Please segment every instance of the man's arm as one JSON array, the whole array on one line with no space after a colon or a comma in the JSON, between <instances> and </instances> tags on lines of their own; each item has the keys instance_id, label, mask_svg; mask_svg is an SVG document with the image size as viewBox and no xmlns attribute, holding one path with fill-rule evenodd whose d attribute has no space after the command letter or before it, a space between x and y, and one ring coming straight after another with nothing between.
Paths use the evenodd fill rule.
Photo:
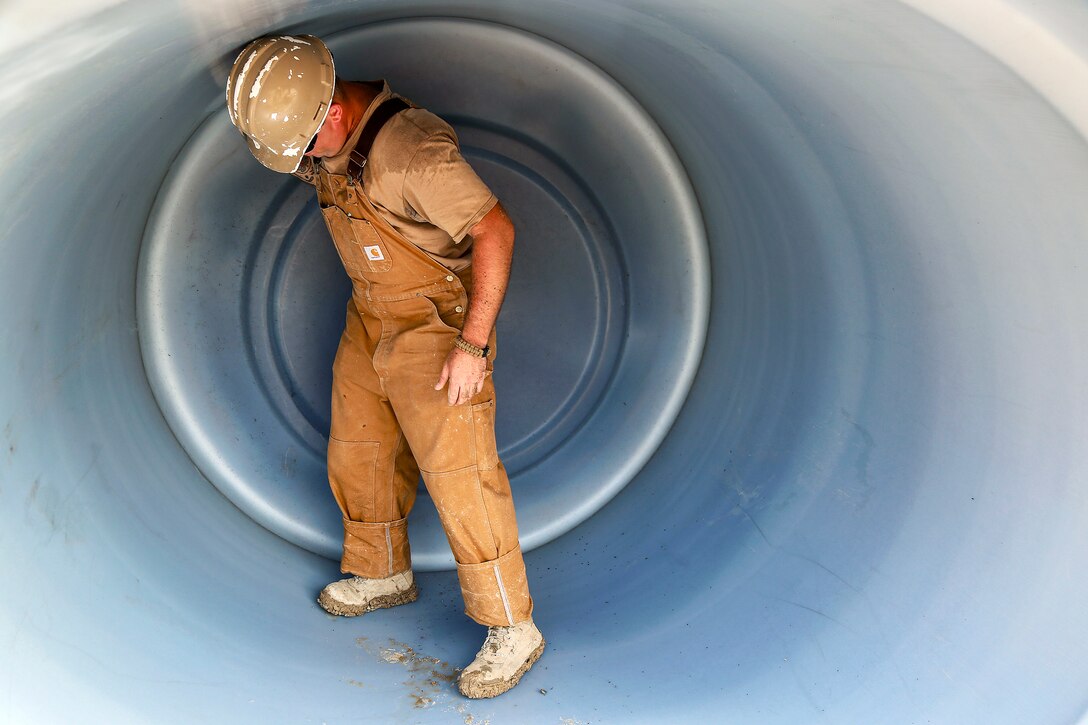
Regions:
<instances>
[{"instance_id":1,"label":"man's arm","mask_svg":"<svg viewBox=\"0 0 1088 725\"><path fill-rule=\"evenodd\" d=\"M499 202L469 231L473 239L473 281L468 312L462 336L468 342L479 347L485 346L497 319L506 291L510 273L515 233L512 222Z\"/></svg>"},{"instance_id":2,"label":"man's arm","mask_svg":"<svg viewBox=\"0 0 1088 725\"><path fill-rule=\"evenodd\" d=\"M512 258L515 232L512 222L500 203L496 204L470 231L473 241L473 281L468 312L462 334L464 340L479 347L485 346L496 321L504 299L508 283ZM486 361L453 347L447 358L435 390L440 389L448 382L448 403L455 406L467 401L482 389L486 368Z\"/></svg>"}]
</instances>

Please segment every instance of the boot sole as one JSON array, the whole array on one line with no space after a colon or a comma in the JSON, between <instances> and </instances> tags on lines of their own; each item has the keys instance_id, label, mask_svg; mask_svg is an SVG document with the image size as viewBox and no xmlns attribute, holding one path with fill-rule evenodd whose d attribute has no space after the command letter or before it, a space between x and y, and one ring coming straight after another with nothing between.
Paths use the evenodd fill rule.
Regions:
<instances>
[{"instance_id":1,"label":"boot sole","mask_svg":"<svg viewBox=\"0 0 1088 725\"><path fill-rule=\"evenodd\" d=\"M361 605L353 605L335 600L322 591L317 600L318 604L327 612L334 615L349 617L361 615L382 608L388 608L412 602L418 598L418 589L414 582L411 587L403 592L376 597Z\"/></svg>"},{"instance_id":2,"label":"boot sole","mask_svg":"<svg viewBox=\"0 0 1088 725\"><path fill-rule=\"evenodd\" d=\"M472 699L482 699L495 697L504 693L516 686L522 677L540 657L545 649L546 641L542 639L541 643L529 656L524 663L514 674L511 678L494 682L486 682L469 684L467 688L458 683L460 692L466 697Z\"/></svg>"}]
</instances>

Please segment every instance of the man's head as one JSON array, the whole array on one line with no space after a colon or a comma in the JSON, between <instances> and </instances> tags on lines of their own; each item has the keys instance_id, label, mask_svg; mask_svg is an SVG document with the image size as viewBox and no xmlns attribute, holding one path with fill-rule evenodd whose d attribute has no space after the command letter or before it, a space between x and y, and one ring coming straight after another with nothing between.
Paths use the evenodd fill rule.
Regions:
<instances>
[{"instance_id":1,"label":"man's head","mask_svg":"<svg viewBox=\"0 0 1088 725\"><path fill-rule=\"evenodd\" d=\"M226 84L226 101L231 120L246 138L251 152L258 161L276 172L291 173L297 170L310 143L314 142L312 156L336 152L343 144L346 134L332 150L327 150L335 141L343 114L342 104L334 102L335 74L332 55L321 40L312 35L295 36L270 36L251 41L236 59Z\"/></svg>"},{"instance_id":2,"label":"man's head","mask_svg":"<svg viewBox=\"0 0 1088 725\"><path fill-rule=\"evenodd\" d=\"M335 87L328 111L322 124L306 150L305 156L322 157L335 155L342 149L352 130L352 119L347 112L347 98L343 90L344 86L338 83Z\"/></svg>"}]
</instances>

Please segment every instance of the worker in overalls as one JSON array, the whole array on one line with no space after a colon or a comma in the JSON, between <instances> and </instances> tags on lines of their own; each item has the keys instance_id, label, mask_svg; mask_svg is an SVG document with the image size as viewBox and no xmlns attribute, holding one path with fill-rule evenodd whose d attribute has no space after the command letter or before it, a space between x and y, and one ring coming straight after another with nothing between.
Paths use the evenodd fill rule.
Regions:
<instances>
[{"instance_id":1,"label":"worker in overalls","mask_svg":"<svg viewBox=\"0 0 1088 725\"><path fill-rule=\"evenodd\" d=\"M495 323L507 286L514 239L513 225L497 199L462 157L454 131L444 120L392 93L385 82L351 83L336 78L331 52L314 36L274 36L254 40L238 55L226 85L228 113L258 161L276 172L291 173L315 187L322 214L353 287L345 325L333 365L332 412L327 457L329 482L343 515L344 538L341 570L351 577L327 585L317 600L327 612L348 617L413 601L418 597L412 572L406 520L414 502L420 473L435 504L455 559L467 616L490 628L483 646L458 679L460 691L468 697L491 697L511 689L540 656L546 643L531 619L532 609L508 477L495 449L495 391L490 374L494 357Z\"/></svg>"}]
</instances>

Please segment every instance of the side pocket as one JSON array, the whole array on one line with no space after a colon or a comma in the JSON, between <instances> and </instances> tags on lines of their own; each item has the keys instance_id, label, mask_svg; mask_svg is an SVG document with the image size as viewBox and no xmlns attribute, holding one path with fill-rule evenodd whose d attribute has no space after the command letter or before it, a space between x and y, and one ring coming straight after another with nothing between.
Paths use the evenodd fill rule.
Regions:
<instances>
[{"instance_id":1,"label":"side pocket","mask_svg":"<svg viewBox=\"0 0 1088 725\"><path fill-rule=\"evenodd\" d=\"M488 357L487 356L486 369L489 374L494 370L494 362L497 356L497 333L493 330L489 340L490 351Z\"/></svg>"},{"instance_id":2,"label":"side pocket","mask_svg":"<svg viewBox=\"0 0 1088 725\"><path fill-rule=\"evenodd\" d=\"M428 295L427 298L435 309L436 316L441 323L452 330L459 332L463 329L465 319L467 302L464 293L456 289L450 289Z\"/></svg>"},{"instance_id":3,"label":"side pocket","mask_svg":"<svg viewBox=\"0 0 1088 725\"><path fill-rule=\"evenodd\" d=\"M487 470L496 468L499 463L495 433L495 413L494 400L472 405L472 416L476 447L477 464L480 469Z\"/></svg>"}]
</instances>

